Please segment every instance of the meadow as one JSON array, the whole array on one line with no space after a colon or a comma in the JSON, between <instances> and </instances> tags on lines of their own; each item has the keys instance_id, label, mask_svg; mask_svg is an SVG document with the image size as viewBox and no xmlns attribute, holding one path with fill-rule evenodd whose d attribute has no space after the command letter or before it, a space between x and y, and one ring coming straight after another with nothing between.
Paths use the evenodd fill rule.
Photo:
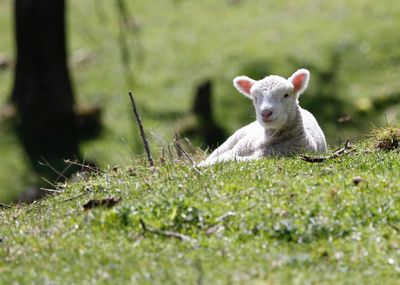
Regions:
<instances>
[{"instance_id":1,"label":"meadow","mask_svg":"<svg viewBox=\"0 0 400 285\"><path fill-rule=\"evenodd\" d=\"M254 119L252 105L233 89L232 80L236 75L245 74L258 79L268 74L287 76L300 67L311 69L310 89L301 98L302 106L314 112L327 135L329 144L333 146L348 138L357 139L368 132L373 124L380 125L397 120L400 83L397 75L400 59L398 47L399 35L396 30L400 16L400 3L389 1L377 4L373 1L300 1L283 3L279 1L187 1L163 1L159 3L144 1L130 1L124 14L112 2L69 0L67 4L68 45L70 68L78 104L82 108L96 106L103 108L103 133L95 140L83 142L81 147L84 156L96 161L100 166L131 164L131 156L142 153L138 132L129 104L128 89L134 93L155 153L172 140L175 131L184 125L191 112L196 86L207 80L211 80L213 93L212 102L214 119L228 134ZM9 201L17 198L22 190L39 179L32 173L8 120L1 118L0 150L2 161L0 201ZM12 1L2 0L0 4L0 56L7 58L14 58ZM0 70L0 102L5 105L12 89L13 69ZM195 140L196 145L205 149L204 141Z\"/></svg>"},{"instance_id":2,"label":"meadow","mask_svg":"<svg viewBox=\"0 0 400 285\"><path fill-rule=\"evenodd\" d=\"M386 0L314 1L206 0L126 1L126 14L111 1L89 1L69 0L67 17L69 61L76 99L81 108L96 106L102 107L103 130L98 138L82 142L81 149L85 157L98 163L101 169L75 177L75 181L47 186L58 192L32 204L12 204L27 187L41 181L32 171L14 131L12 118L4 111L12 88L13 68L0 69L0 158L0 283L103 284L397 284L400 277L400 242L399 235L400 207L399 152L378 149L383 137L399 145L398 125L381 130L399 120L400 82L398 78L400 56L398 27L400 23L400 2ZM212 117L228 134L254 119L252 104L234 89L231 79L243 73L257 80L268 74L288 76L301 66L311 70L310 86L300 99L300 104L314 113L327 137L331 153L349 137L352 144L352 152L317 163L306 162L299 157L266 159L254 162L221 164L205 169L197 169L184 157L178 157L173 146L174 133L191 120L195 90L198 85L208 80L212 81ZM0 0L0 58L13 59L12 1ZM148 167L128 96L129 89L134 93L156 163L154 168ZM207 149L205 142L192 137L192 150ZM205 154L197 150L192 159L200 160Z\"/></svg>"},{"instance_id":3,"label":"meadow","mask_svg":"<svg viewBox=\"0 0 400 285\"><path fill-rule=\"evenodd\" d=\"M83 175L78 182L57 186L58 193L29 205L22 205L0 209L0 282L20 284L44 283L59 284L397 284L400 277L400 241L399 234L400 208L399 179L392 172L400 167L397 151L376 150L377 141L372 140L367 143L352 145L351 152L319 163L310 163L297 157L268 159L256 162L219 164L206 169L197 170L182 158L157 162L155 168L149 168L146 160L135 160L135 167L110 169L87 176Z\"/></svg>"}]
</instances>

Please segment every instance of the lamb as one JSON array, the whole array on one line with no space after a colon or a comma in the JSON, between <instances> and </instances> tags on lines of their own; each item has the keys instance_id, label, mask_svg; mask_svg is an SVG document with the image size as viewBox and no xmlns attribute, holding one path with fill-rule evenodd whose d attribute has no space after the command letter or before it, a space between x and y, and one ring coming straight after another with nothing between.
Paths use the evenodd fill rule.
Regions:
<instances>
[{"instance_id":1,"label":"lamb","mask_svg":"<svg viewBox=\"0 0 400 285\"><path fill-rule=\"evenodd\" d=\"M308 70L304 69L299 69L287 79L280 76L272 75L268 76L261 80L257 81L245 76L239 76L234 79L233 83L237 90L252 101L256 112L256 121L238 130L219 147L205 160L199 163L199 166L207 166L222 162L233 161L245 161L258 159L270 156L286 156L304 152L326 152L327 146L324 134L313 115L308 111L300 107L298 101L299 96L304 92L308 85L310 74Z\"/></svg>"}]
</instances>

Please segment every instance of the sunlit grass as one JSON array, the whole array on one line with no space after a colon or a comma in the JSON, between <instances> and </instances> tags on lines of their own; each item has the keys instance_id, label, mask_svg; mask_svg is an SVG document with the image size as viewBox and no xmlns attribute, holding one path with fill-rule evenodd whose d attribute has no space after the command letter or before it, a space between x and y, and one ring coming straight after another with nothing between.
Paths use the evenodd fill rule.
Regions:
<instances>
[{"instance_id":1,"label":"sunlit grass","mask_svg":"<svg viewBox=\"0 0 400 285\"><path fill-rule=\"evenodd\" d=\"M349 103L349 109L382 94L391 94L400 88L398 78L399 58L397 24L400 18L400 2L385 0L382 4L371 1L299 1L293 2L271 1L164 1L160 2L138 1L127 1L131 23L125 32L130 44L133 84L126 84L126 71L121 63L118 18L113 1L87 1L69 0L68 5L68 44L70 68L78 104L86 106L99 105L104 109L103 117L104 133L99 139L82 143L83 154L103 167L116 164L125 166L130 160L130 153L141 153L141 147L137 129L131 113L127 91L133 90L154 151L172 140L177 121L190 111L195 87L205 79L212 78L214 94L213 103L216 121L230 133L254 119L251 103L232 88L232 78L244 72L245 66L251 66L247 70L254 69L253 63L257 62L261 72L288 76L301 65L311 65L322 70L329 67L329 58L334 50L342 50L342 61L335 67L338 76L334 95ZM383 116L352 122L347 129L336 123L336 119L327 122L319 118L330 144L336 144L339 138L356 137L365 132L371 119L377 124L384 120ZM0 53L13 58L12 1L2 0L0 4ZM12 86L13 70L0 71L0 102L7 102ZM313 94L312 101L318 101L318 93L325 85L318 85L312 73L309 91L304 94L304 98ZM81 51L87 52L94 59L87 62L74 62L74 56ZM8 154L1 165L8 167L17 161L22 163L21 156ZM0 179L0 185L7 184L12 186L0 190L18 192L22 190L19 184ZM1 147L10 151L18 146L7 146L8 141L0 139ZM336 106L319 106L330 110ZM103 2L104 9L96 5ZM6 131L1 128L0 135Z\"/></svg>"},{"instance_id":2,"label":"sunlit grass","mask_svg":"<svg viewBox=\"0 0 400 285\"><path fill-rule=\"evenodd\" d=\"M0 282L6 284L13 282L21 283L96 284L118 283L145 284L340 284L396 284L399 277L399 262L400 179L392 172L400 166L397 152L365 151L364 146L358 144L353 147L358 151L321 163L307 163L298 158L276 158L246 163L229 163L201 169L201 175L185 162L167 160L162 165L157 159L156 168L148 168L145 160L135 160L132 167L104 171L86 180L60 188L61 193L27 206L22 205L0 210ZM123 199L112 208L100 207L84 211L83 205L94 199L100 200L106 198ZM156 234L143 229L140 220L149 228L163 232L185 235L189 241L181 241L168 234Z\"/></svg>"}]
</instances>

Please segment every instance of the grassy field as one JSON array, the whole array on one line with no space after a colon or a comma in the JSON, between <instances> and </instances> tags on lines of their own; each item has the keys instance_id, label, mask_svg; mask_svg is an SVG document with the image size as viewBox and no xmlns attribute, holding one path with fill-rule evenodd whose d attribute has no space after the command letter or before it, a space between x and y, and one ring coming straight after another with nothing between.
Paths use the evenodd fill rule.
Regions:
<instances>
[{"instance_id":1,"label":"grassy field","mask_svg":"<svg viewBox=\"0 0 400 285\"><path fill-rule=\"evenodd\" d=\"M355 145L351 153L319 163L304 162L299 157L261 160L257 162L223 164L198 171L182 161L168 159L151 170L146 165L146 161L136 160L134 165L128 169L121 168L109 169L73 184L59 186L59 193L32 204L0 209L0 283L5 284L253 284L397 284L400 277L400 179L392 172L400 167L399 152L375 150L376 143L369 142ZM113 207L94 207L95 201L106 201L117 204Z\"/></svg>"},{"instance_id":2,"label":"grassy field","mask_svg":"<svg viewBox=\"0 0 400 285\"><path fill-rule=\"evenodd\" d=\"M387 0L315 1L208 0L196 1L129 1L127 22L121 29L119 13L113 1L90 1L68 0L69 63L77 99L81 106L100 105L103 109L104 130L98 139L82 143L82 152L101 166L102 170L85 179L59 186L59 193L32 204L0 208L0 283L103 284L397 284L400 277L400 206L399 153L375 150L376 142L359 142L351 154L319 163L306 162L297 157L218 165L198 172L185 161L167 159L163 164L159 161L161 149L171 142L173 134L191 111L195 87L208 78L213 82L213 103L215 120L229 133L254 119L251 103L232 88L232 78L243 73L258 79L267 74L289 75L299 67L311 69L310 89L300 98L300 103L315 114L327 136L331 149L341 140L350 136L354 140L369 132L372 124L381 125L399 120L399 98L400 35L397 31L400 23L400 2ZM7 204L40 179L32 172L9 121L0 115L0 202ZM157 161L156 169L149 169L142 157L142 148L127 95L128 90L133 90ZM12 1L0 0L0 58L13 58ZM12 85L13 69L0 69L0 103L5 107ZM86 203L108 198L110 203L123 199L112 208L102 207L82 210ZM127 42L130 60L122 59L121 42L122 34ZM337 121L343 115L351 116L350 122L342 124Z\"/></svg>"},{"instance_id":3,"label":"grassy field","mask_svg":"<svg viewBox=\"0 0 400 285\"><path fill-rule=\"evenodd\" d=\"M110 165L126 165L130 163L130 153L141 153L140 142L130 109L127 92L130 88L135 93L154 151L166 145L191 109L195 87L204 80L211 79L213 83L213 111L216 121L229 133L254 119L252 105L232 88L232 77L241 74L250 75L257 79L269 74L288 76L297 68L308 67L312 73L310 88L301 99L302 105L315 113L327 135L329 143L333 145L347 137L357 138L368 131L372 123L379 125L386 121L398 120L398 100L374 112L374 101L396 95L400 89L398 77L400 58L398 46L400 35L396 30L400 20L400 2L385 0L381 2L355 0L351 1L297 1L285 2L279 1L235 0L171 1L152 2L141 0L127 2L127 22L121 25L118 10L112 1L90 1L68 0L68 46L75 93L80 106L103 106L104 130L100 138L82 144L82 153L103 167ZM0 127L0 153L2 160L0 175L0 201L14 200L23 189L39 179L32 173L10 125L1 118ZM12 1L0 0L0 56L7 58L13 58ZM4 104L9 96L12 85L12 69L0 70L0 102ZM130 60L122 59L121 34L125 38ZM354 119L348 124L338 124L338 117L348 114Z\"/></svg>"}]
</instances>

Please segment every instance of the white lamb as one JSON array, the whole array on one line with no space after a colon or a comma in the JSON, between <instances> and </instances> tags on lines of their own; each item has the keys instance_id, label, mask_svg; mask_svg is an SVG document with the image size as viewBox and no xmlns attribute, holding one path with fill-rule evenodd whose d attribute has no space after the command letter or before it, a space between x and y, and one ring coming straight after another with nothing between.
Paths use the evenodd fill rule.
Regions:
<instances>
[{"instance_id":1,"label":"white lamb","mask_svg":"<svg viewBox=\"0 0 400 285\"><path fill-rule=\"evenodd\" d=\"M247 97L252 100L256 111L256 121L238 130L229 138L206 159L199 164L199 166L206 166L221 162L253 160L275 155L280 156L290 155L303 152L326 152L327 146L324 134L313 115L299 106L298 101L299 96L307 87L310 75L309 71L305 69L300 69L287 79L274 75L268 76L261 80L256 81L246 76L238 76L233 81L234 86L243 94Z\"/></svg>"}]
</instances>

